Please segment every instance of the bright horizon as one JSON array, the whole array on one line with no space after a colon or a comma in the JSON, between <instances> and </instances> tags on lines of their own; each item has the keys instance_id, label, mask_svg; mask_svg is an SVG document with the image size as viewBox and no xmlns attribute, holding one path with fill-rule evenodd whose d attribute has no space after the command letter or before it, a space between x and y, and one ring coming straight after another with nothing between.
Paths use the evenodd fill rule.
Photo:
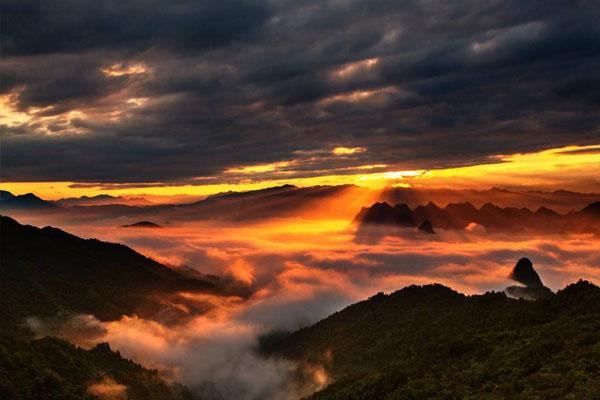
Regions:
<instances>
[{"instance_id":1,"label":"bright horizon","mask_svg":"<svg viewBox=\"0 0 600 400\"><path fill-rule=\"evenodd\" d=\"M362 166L357 169L368 171L375 169L380 171L319 176L295 177L296 171L288 166L298 163L287 162L239 167L236 171L237 178L227 178L233 173L226 171L215 179L232 180L228 183L201 184L135 183L126 184L55 182L2 182L2 188L16 194L33 193L45 199L54 200L62 198L107 194L115 196L155 196L159 197L196 196L205 196L230 191L249 191L290 184L302 187L321 185L338 185L351 184L373 189L388 187L400 187L420 189L444 188L463 189L488 189L494 187L552 191L561 190L594 193L600 192L600 183L596 174L600 169L600 145L568 146L536 152L494 156L486 163L458 167L424 170L397 170L384 166ZM283 173L288 178L276 178Z\"/></svg>"}]
</instances>

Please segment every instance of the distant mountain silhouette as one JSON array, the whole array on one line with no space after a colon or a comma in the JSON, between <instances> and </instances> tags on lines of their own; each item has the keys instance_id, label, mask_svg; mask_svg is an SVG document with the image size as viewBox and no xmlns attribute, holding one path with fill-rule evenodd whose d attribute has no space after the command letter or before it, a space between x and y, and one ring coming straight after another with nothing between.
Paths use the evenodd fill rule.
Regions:
<instances>
[{"instance_id":1,"label":"distant mountain silhouette","mask_svg":"<svg viewBox=\"0 0 600 400\"><path fill-rule=\"evenodd\" d=\"M246 220L288 216L304 216L308 218L317 218L317 210L324 200L334 199L350 190L356 190L355 186L350 185L330 186L315 186L302 188L291 185L282 186L245 192L230 192L218 194L193 203L180 205L164 209L165 214L170 219L195 219L199 218L221 220Z\"/></svg>"},{"instance_id":2,"label":"distant mountain silhouette","mask_svg":"<svg viewBox=\"0 0 600 400\"><path fill-rule=\"evenodd\" d=\"M107 202L117 201L120 197L104 194L93 196L85 196L59 199L55 202L63 206L67 206L82 205L100 203L104 204Z\"/></svg>"},{"instance_id":3,"label":"distant mountain silhouette","mask_svg":"<svg viewBox=\"0 0 600 400\"><path fill-rule=\"evenodd\" d=\"M590 204L580 211L581 214L594 218L600 218L600 201L598 201L591 204Z\"/></svg>"},{"instance_id":4,"label":"distant mountain silhouette","mask_svg":"<svg viewBox=\"0 0 600 400\"><path fill-rule=\"evenodd\" d=\"M327 218L348 218L348 205L344 196L348 195L352 199L373 199L373 193L368 189L352 185L297 187L290 184L263 189L241 192L223 192L192 203L151 205L143 198L122 198L104 194L91 197L68 198L54 201L18 199L12 200L13 195L5 191L0 198L0 207L9 215L19 216L19 212L26 211L83 219L107 219L117 217L127 217L133 220L157 219L186 221L205 219L234 221L293 216L312 219ZM522 214L531 220L532 216L549 217L546 212L554 207L564 213L576 208L580 209L597 200L600 195L592 193L577 193L565 191L547 192L514 192L496 188L487 190L407 189L396 188L383 190L377 201L381 203L406 205L411 213L396 209L399 226L418 226L425 220L430 220L436 229L463 229L477 218L488 218L487 229L506 229L504 217L495 218L496 210L486 208L481 214L479 209L492 200L498 208L508 210L507 214L517 220ZM592 224L583 221L583 226L575 229L600 235L600 230ZM525 205L538 211L534 213L521 207ZM597 217L597 212L591 207L589 212ZM437 204L449 204L441 209ZM362 220L362 216L357 216L357 221Z\"/></svg>"},{"instance_id":5,"label":"distant mountain silhouette","mask_svg":"<svg viewBox=\"0 0 600 400\"><path fill-rule=\"evenodd\" d=\"M94 206L117 205L121 204L124 205L147 206L152 205L152 203L142 197L123 197L104 194L93 196L87 196L64 198L54 201L55 205L63 207L86 206Z\"/></svg>"},{"instance_id":6,"label":"distant mountain silhouette","mask_svg":"<svg viewBox=\"0 0 600 400\"><path fill-rule=\"evenodd\" d=\"M2 291L0 313L4 324L13 321L18 324L22 318L30 316L52 316L58 313L70 312L92 314L103 320L119 319L123 315L137 314L151 319L161 312L164 318L170 313L177 317L177 309L166 308L163 300L180 291L211 291L215 289L214 284L198 279L193 279L142 255L123 245L91 239L86 240L52 227L39 228L20 224L9 217L0 217L2 273Z\"/></svg>"},{"instance_id":7,"label":"distant mountain silhouette","mask_svg":"<svg viewBox=\"0 0 600 400\"><path fill-rule=\"evenodd\" d=\"M426 233L433 234L435 233L432 223L428 220L426 220L422 222L418 229Z\"/></svg>"},{"instance_id":8,"label":"distant mountain silhouette","mask_svg":"<svg viewBox=\"0 0 600 400\"><path fill-rule=\"evenodd\" d=\"M0 201L10 200L14 198L15 197L11 192L3 190L0 190Z\"/></svg>"},{"instance_id":9,"label":"distant mountain silhouette","mask_svg":"<svg viewBox=\"0 0 600 400\"><path fill-rule=\"evenodd\" d=\"M121 227L126 228L162 228L162 226L150 221L141 221L131 224L122 225Z\"/></svg>"},{"instance_id":10,"label":"distant mountain silhouette","mask_svg":"<svg viewBox=\"0 0 600 400\"><path fill-rule=\"evenodd\" d=\"M404 226L413 226L414 222L412 212L405 204L399 204L393 207L386 203L379 202L374 204L370 208L362 209L365 211L361 211L362 216L361 221L368 224L380 224Z\"/></svg>"},{"instance_id":11,"label":"distant mountain silhouette","mask_svg":"<svg viewBox=\"0 0 600 400\"><path fill-rule=\"evenodd\" d=\"M367 190L351 185L299 187L291 185L285 185L265 189L242 192L229 192L217 194L195 202L182 204L140 205L137 199L126 200L106 195L87 198L74 198L42 203L54 207L42 208L29 208L29 210L45 214L51 212L61 217L70 217L92 219L107 219L117 217L127 217L133 220L153 220L159 218L163 220L184 221L209 219L234 221L260 219L275 217L300 216L308 218L329 218L336 209L347 217L347 208L320 207L329 200L334 201L350 191ZM18 202L10 199L10 193L6 192L6 208L2 200L2 207L10 215L13 210L20 211L24 206L12 206ZM15 211L14 216L20 217Z\"/></svg>"},{"instance_id":12,"label":"distant mountain silhouette","mask_svg":"<svg viewBox=\"0 0 600 400\"><path fill-rule=\"evenodd\" d=\"M600 288L588 282L580 281L540 301L522 301L509 298L502 293L493 292L480 295L466 296L442 285L410 286L388 295L380 293L364 301L352 305L308 327L287 335L282 333L264 337L261 343L265 352L310 365L322 365L330 380L329 386L308 398L312 400L396 399L535 399L564 398L567 393L574 398L588 398L600 384L600 376L597 372L597 349L600 344ZM584 378L569 379L564 371Z\"/></svg>"},{"instance_id":13,"label":"distant mountain silhouette","mask_svg":"<svg viewBox=\"0 0 600 400\"><path fill-rule=\"evenodd\" d=\"M405 204L398 204L393 207L385 202L379 202L361 210L354 220L362 229L372 225L383 225L403 227L420 227L426 220L437 229L445 229L449 230L464 229L471 224L477 224L482 226L489 232L517 232L564 233L586 233L599 234L600 220L600 202L593 203L580 210L561 215L543 206L534 212L526 208L507 207L502 208L488 202L478 209L469 203L450 203L444 209L431 202L417 207L413 211Z\"/></svg>"},{"instance_id":14,"label":"distant mountain silhouette","mask_svg":"<svg viewBox=\"0 0 600 400\"><path fill-rule=\"evenodd\" d=\"M468 202L479 208L490 201L501 207L526 207L532 210L536 210L541 206L545 206L562 214L574 209L580 209L591 203L599 200L600 193L580 193L563 190L556 190L551 192L510 190L499 188L494 188L482 190L459 189L395 188L387 188L382 193L378 201L393 204L404 203L413 208L431 201L437 204L461 203Z\"/></svg>"},{"instance_id":15,"label":"distant mountain silhouette","mask_svg":"<svg viewBox=\"0 0 600 400\"><path fill-rule=\"evenodd\" d=\"M21 195L14 195L8 191L0 190L0 209L46 209L54 207L54 204L52 202L43 200L32 193L29 193Z\"/></svg>"}]
</instances>

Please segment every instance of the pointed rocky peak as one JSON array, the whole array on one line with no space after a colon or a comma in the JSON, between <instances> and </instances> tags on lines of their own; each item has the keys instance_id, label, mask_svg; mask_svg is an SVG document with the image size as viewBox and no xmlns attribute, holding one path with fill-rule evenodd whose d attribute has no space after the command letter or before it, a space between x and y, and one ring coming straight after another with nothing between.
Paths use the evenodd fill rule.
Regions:
<instances>
[{"instance_id":1,"label":"pointed rocky peak","mask_svg":"<svg viewBox=\"0 0 600 400\"><path fill-rule=\"evenodd\" d=\"M391 210L392 208L392 206L386 202L385 201L383 202L377 202L373 204L370 208L373 210Z\"/></svg>"},{"instance_id":2,"label":"pointed rocky peak","mask_svg":"<svg viewBox=\"0 0 600 400\"><path fill-rule=\"evenodd\" d=\"M521 258L517 263L510 274L509 278L526 286L531 287L542 287L543 284L539 276L535 270L534 270L532 262L527 258Z\"/></svg>"},{"instance_id":3,"label":"pointed rocky peak","mask_svg":"<svg viewBox=\"0 0 600 400\"><path fill-rule=\"evenodd\" d=\"M510 297L527 300L539 300L547 298L553 295L553 293L548 287L544 286L537 272L534 270L532 262L527 258L521 258L517 263L510 274L509 278L521 284L516 286L510 286L505 289L505 293Z\"/></svg>"},{"instance_id":4,"label":"pointed rocky peak","mask_svg":"<svg viewBox=\"0 0 600 400\"><path fill-rule=\"evenodd\" d=\"M494 212L502 209L492 203L488 202L489 203L485 203L480 209L481 212Z\"/></svg>"},{"instance_id":5,"label":"pointed rocky peak","mask_svg":"<svg viewBox=\"0 0 600 400\"><path fill-rule=\"evenodd\" d=\"M431 209L441 210L441 208L433 202L431 201L429 201L426 205L425 207Z\"/></svg>"},{"instance_id":6,"label":"pointed rocky peak","mask_svg":"<svg viewBox=\"0 0 600 400\"><path fill-rule=\"evenodd\" d=\"M377 202L370 207L363 215L362 222L370 224L395 224L395 215L394 208L386 202Z\"/></svg>"}]
</instances>

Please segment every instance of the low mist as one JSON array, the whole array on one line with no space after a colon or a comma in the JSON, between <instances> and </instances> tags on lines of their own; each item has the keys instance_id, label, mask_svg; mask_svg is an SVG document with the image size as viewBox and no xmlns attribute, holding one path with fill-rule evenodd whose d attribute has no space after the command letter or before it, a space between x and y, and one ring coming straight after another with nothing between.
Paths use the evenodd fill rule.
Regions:
<instances>
[{"instance_id":1,"label":"low mist","mask_svg":"<svg viewBox=\"0 0 600 400\"><path fill-rule=\"evenodd\" d=\"M63 315L54 320L30 318L27 323L39 335L57 335L84 346L106 341L123 355L149 367L158 369L166 379L180 381L207 399L300 399L328 383L327 365L305 365L282 359L265 358L258 350L259 337L270 332L290 331L309 325L352 303L381 291L391 292L409 284L442 283L464 293L479 293L489 290L501 290L507 286L509 273L517 260L523 256L533 260L546 285L555 290L583 276L592 281L600 282L600 257L597 251L599 241L591 236L546 237L517 237L509 235L488 235L477 229L462 231L439 231L433 236L423 235L411 229L391 231L383 228L367 241L356 240L355 229L345 220L305 220L289 218L265 220L259 223L231 224L211 222L161 223L165 228L160 230L115 228L121 221L102 222L90 225L65 222L62 227L78 235L127 244L138 251L175 268L189 268L203 274L214 275L231 284L222 294L180 293L176 301L184 308L202 303L206 312L200 315L191 315L183 323L166 325L155 320L129 316L113 322L101 322L91 316L70 317L65 324Z\"/></svg>"}]
</instances>

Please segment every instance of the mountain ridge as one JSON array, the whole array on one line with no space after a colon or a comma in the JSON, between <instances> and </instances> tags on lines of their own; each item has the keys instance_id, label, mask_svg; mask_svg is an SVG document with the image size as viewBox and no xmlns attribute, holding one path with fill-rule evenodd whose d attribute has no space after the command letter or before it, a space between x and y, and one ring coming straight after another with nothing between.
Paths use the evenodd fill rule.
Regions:
<instances>
[{"instance_id":1,"label":"mountain ridge","mask_svg":"<svg viewBox=\"0 0 600 400\"><path fill-rule=\"evenodd\" d=\"M418 206L412 211L408 205L403 203L397 204L393 207L386 202L378 202L369 207L363 207L354 219L354 223L359 225L359 229L372 225L382 225L402 227L418 227L428 220L432 225L432 229L464 230L471 224L478 224L484 227L488 232L502 231L558 233L591 233L595 235L600 235L600 201L590 204L578 211L560 214L546 207L540 207L534 212L526 208L506 207L502 208L488 202L478 209L472 204L468 202L460 203L451 203L442 208L432 202Z\"/></svg>"},{"instance_id":2,"label":"mountain ridge","mask_svg":"<svg viewBox=\"0 0 600 400\"><path fill-rule=\"evenodd\" d=\"M102 320L112 320L135 313L152 319L166 307L156 294L160 293L165 296L175 295L180 291L216 291L214 283L194 278L176 271L138 253L124 245L100 241L96 239L83 239L53 227L38 228L28 225L22 225L12 218L0 216L0 230L1 234L0 253L2 257L2 279L1 314L4 320L18 325L20 319L30 316L51 316L63 312L83 313L92 314ZM174 318L178 315L176 309L168 309ZM37 293L33 299L29 293Z\"/></svg>"},{"instance_id":3,"label":"mountain ridge","mask_svg":"<svg viewBox=\"0 0 600 400\"><path fill-rule=\"evenodd\" d=\"M585 280L567 286L550 297L536 301L516 300L498 292L466 296L440 284L409 286L387 295L381 293L349 306L310 326L289 334L263 339L263 350L268 354L302 362L323 365L330 378L331 385L309 397L315 399L355 400L380 399L392 400L411 399L486 398L490 399L583 398L591 398L600 391L600 371L597 367L600 356L600 288Z\"/></svg>"}]
</instances>

